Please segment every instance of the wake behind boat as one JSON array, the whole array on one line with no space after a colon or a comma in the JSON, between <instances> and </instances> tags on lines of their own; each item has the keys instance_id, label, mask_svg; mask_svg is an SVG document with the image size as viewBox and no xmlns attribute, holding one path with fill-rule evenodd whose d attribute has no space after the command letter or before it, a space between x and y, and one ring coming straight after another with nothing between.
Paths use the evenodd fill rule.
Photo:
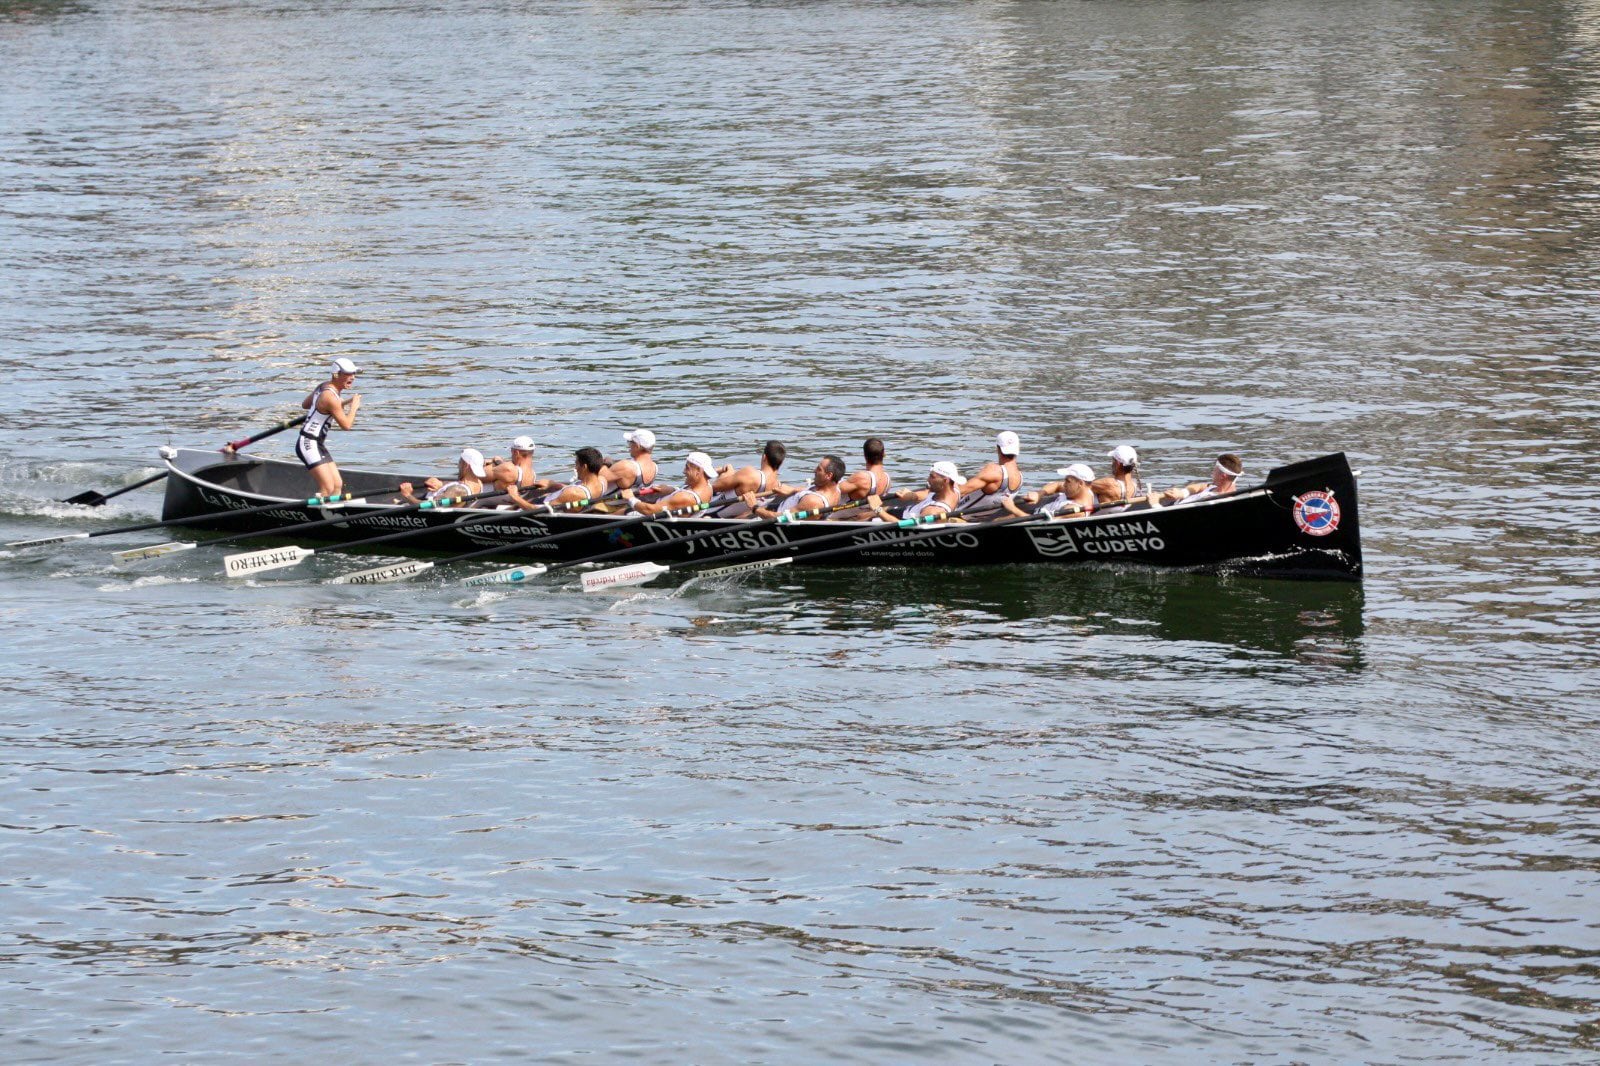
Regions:
<instances>
[{"instance_id":1,"label":"wake behind boat","mask_svg":"<svg viewBox=\"0 0 1600 1066\"><path fill-rule=\"evenodd\" d=\"M231 534L256 534L265 539L288 527L339 518L304 534L322 543L342 544L390 533L410 533L382 550L388 553L476 553L513 563L564 564L610 552L667 564L696 563L738 553L785 555L807 564L807 542L832 538L821 566L1131 565L1301 579L1360 580L1362 571L1356 480L1342 452L1274 468L1260 486L1194 503L1160 508L1141 504L1067 520L938 525L912 535L894 526L805 519L784 524L691 516L645 521L623 515L487 511L479 507L397 508L392 486L413 476L344 468L344 491L357 498L333 507L315 505L313 481L299 463L193 449L167 450L162 455L169 467L162 521Z\"/></svg>"}]
</instances>

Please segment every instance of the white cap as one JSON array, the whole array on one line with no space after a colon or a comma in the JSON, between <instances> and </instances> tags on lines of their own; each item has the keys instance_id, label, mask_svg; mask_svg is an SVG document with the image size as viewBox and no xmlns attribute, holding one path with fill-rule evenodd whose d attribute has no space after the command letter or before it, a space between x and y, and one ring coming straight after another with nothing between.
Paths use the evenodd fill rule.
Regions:
<instances>
[{"instance_id":1,"label":"white cap","mask_svg":"<svg viewBox=\"0 0 1600 1066\"><path fill-rule=\"evenodd\" d=\"M331 372L334 374L355 374L359 373L359 367L350 359L341 357L333 360L331 364Z\"/></svg>"},{"instance_id":2,"label":"white cap","mask_svg":"<svg viewBox=\"0 0 1600 1066\"><path fill-rule=\"evenodd\" d=\"M1018 435L1011 431L1003 431L996 436L996 445L1001 454L1014 457L1020 454L1020 441Z\"/></svg>"},{"instance_id":3,"label":"white cap","mask_svg":"<svg viewBox=\"0 0 1600 1066\"><path fill-rule=\"evenodd\" d=\"M945 478L958 486L962 481L960 471L952 461L940 461L933 464L930 468L930 472Z\"/></svg>"},{"instance_id":4,"label":"white cap","mask_svg":"<svg viewBox=\"0 0 1600 1066\"><path fill-rule=\"evenodd\" d=\"M1077 463L1057 470L1058 475L1063 478L1074 477L1086 483L1092 482L1095 476L1092 470L1087 464Z\"/></svg>"},{"instance_id":5,"label":"white cap","mask_svg":"<svg viewBox=\"0 0 1600 1066\"><path fill-rule=\"evenodd\" d=\"M471 448L464 448L460 454L460 460L466 463L473 475L480 478L485 476L484 457L479 450Z\"/></svg>"},{"instance_id":6,"label":"white cap","mask_svg":"<svg viewBox=\"0 0 1600 1066\"><path fill-rule=\"evenodd\" d=\"M517 436L511 441L510 446L511 450L518 451L522 451L531 453L535 451L535 445L533 439L529 436Z\"/></svg>"},{"instance_id":7,"label":"white cap","mask_svg":"<svg viewBox=\"0 0 1600 1066\"><path fill-rule=\"evenodd\" d=\"M700 451L696 451L688 454L686 458L686 463L700 468L710 479L714 479L718 476L712 459L708 454Z\"/></svg>"},{"instance_id":8,"label":"white cap","mask_svg":"<svg viewBox=\"0 0 1600 1066\"><path fill-rule=\"evenodd\" d=\"M1135 449L1127 445L1120 445L1113 448L1107 455L1118 464L1130 468L1136 466L1138 462L1138 456Z\"/></svg>"},{"instance_id":9,"label":"white cap","mask_svg":"<svg viewBox=\"0 0 1600 1066\"><path fill-rule=\"evenodd\" d=\"M626 442L636 444L642 449L647 451L653 449L656 439L654 433L647 429L635 429L625 433L623 438Z\"/></svg>"}]
</instances>

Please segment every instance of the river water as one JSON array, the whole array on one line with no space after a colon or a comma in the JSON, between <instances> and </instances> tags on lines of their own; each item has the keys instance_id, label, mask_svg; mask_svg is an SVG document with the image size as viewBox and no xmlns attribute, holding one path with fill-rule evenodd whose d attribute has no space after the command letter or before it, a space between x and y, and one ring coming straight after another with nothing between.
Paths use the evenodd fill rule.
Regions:
<instances>
[{"instance_id":1,"label":"river water","mask_svg":"<svg viewBox=\"0 0 1600 1066\"><path fill-rule=\"evenodd\" d=\"M1018 431L1031 477L1133 442L1158 484L1203 477L1217 451L1239 451L1250 472L1340 449L1361 469L1367 581L1345 586L1127 571L786 572L586 596L563 583L485 592L439 577L368 589L324 585L340 558L230 583L205 549L120 569L108 552L163 536L118 536L0 557L0 745L6 797L0 823L0 1045L8 1062L305 1059L452 1063L507 1058L722 1062L1592 1061L1600 1048L1600 792L1595 751L1600 514L1593 492L1600 312L1600 2L722 2L0 0L0 532L6 540L149 521L160 495L143 488L94 511L52 501L154 474L160 444L216 446L285 417L336 354L364 364L359 425L332 445L351 464L446 468L456 448L535 435L542 472L648 424L670 469L693 447L742 464L769 435L789 441L799 469L878 433L903 484L941 457L976 466L999 428Z\"/></svg>"}]
</instances>

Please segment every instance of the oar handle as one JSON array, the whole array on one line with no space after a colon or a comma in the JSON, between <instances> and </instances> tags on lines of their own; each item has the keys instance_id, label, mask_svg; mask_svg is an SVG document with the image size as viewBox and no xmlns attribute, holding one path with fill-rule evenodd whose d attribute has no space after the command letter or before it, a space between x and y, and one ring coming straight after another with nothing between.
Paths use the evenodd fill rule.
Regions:
<instances>
[{"instance_id":1,"label":"oar handle","mask_svg":"<svg viewBox=\"0 0 1600 1066\"><path fill-rule=\"evenodd\" d=\"M276 425L245 438L225 445L222 450L226 452L236 452L249 445L298 425L306 421L307 415L301 415L282 422Z\"/></svg>"},{"instance_id":2,"label":"oar handle","mask_svg":"<svg viewBox=\"0 0 1600 1066\"><path fill-rule=\"evenodd\" d=\"M692 543L728 533L733 530L746 531L808 519L820 517L830 512L860 506L862 501L852 501L810 511L789 512L774 518L732 522L726 526L657 542L652 542L579 559L553 564L548 567L549 571L596 563L612 561L670 547ZM709 506L725 506L725 502Z\"/></svg>"},{"instance_id":3,"label":"oar handle","mask_svg":"<svg viewBox=\"0 0 1600 1066\"><path fill-rule=\"evenodd\" d=\"M643 515L611 521L555 534L543 535L519 541L512 541L441 560L440 565L451 564L491 555L519 550L538 545L552 543L602 531L610 532L620 528L658 520L689 516L722 504L707 502L650 515ZM568 564L553 564L550 569ZM584 503L577 506L588 506Z\"/></svg>"}]
</instances>

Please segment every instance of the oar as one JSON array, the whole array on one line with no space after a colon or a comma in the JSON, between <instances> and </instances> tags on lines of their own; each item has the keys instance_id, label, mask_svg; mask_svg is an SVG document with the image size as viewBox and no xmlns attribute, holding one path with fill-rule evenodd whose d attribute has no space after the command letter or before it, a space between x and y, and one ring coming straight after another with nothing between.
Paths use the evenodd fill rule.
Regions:
<instances>
[{"instance_id":1,"label":"oar","mask_svg":"<svg viewBox=\"0 0 1600 1066\"><path fill-rule=\"evenodd\" d=\"M520 542L509 542L432 562L412 561L357 572L330 579L329 584L376 584L402 580L436 567L496 554L505 554L532 545L583 534L612 530L641 519L676 517L726 505L727 500L692 507L672 514L663 512L653 516L644 516ZM745 530L822 515L828 511L859 504L853 503L809 512L795 512L775 518L746 522L666 541L645 544L561 563L549 564L528 564L462 579L462 585L480 585L518 583L554 570L583 565L652 550L666 544L676 545L726 533L731 528Z\"/></svg>"},{"instance_id":2,"label":"oar","mask_svg":"<svg viewBox=\"0 0 1600 1066\"><path fill-rule=\"evenodd\" d=\"M352 573L327 580L331 584L376 584L402 580L436 567L568 539L579 536L611 531L649 521L680 517L726 505L726 500L712 503L703 503L650 515L641 515L554 534L548 534L518 541L512 541L435 561L411 561ZM465 579L461 584L478 585L517 583L545 572L547 568L542 563L505 569ZM521 517L529 512L523 512L507 517Z\"/></svg>"},{"instance_id":3,"label":"oar","mask_svg":"<svg viewBox=\"0 0 1600 1066\"><path fill-rule=\"evenodd\" d=\"M162 472L132 484L108 493L101 493L92 489L61 501L63 503L98 507L115 497L165 478L169 472ZM246 446L304 422L307 416L301 415L239 441L224 445L221 450L225 453L235 453Z\"/></svg>"},{"instance_id":4,"label":"oar","mask_svg":"<svg viewBox=\"0 0 1600 1066\"><path fill-rule=\"evenodd\" d=\"M298 523L273 529L251 530L210 539L204 542L205 546L212 547L244 540L304 531L347 523L356 519L385 516L457 506L468 501L501 494L499 488L472 494L404 504L356 513ZM146 559L199 547L195 542L169 542L164 544L112 553L120 561ZM362 495L388 495L398 491L398 486L370 490ZM348 501L356 498L352 493L328 502ZM249 514L251 510L223 512L222 515ZM307 500L306 506L316 505ZM281 507L291 504L277 504Z\"/></svg>"},{"instance_id":5,"label":"oar","mask_svg":"<svg viewBox=\"0 0 1600 1066\"><path fill-rule=\"evenodd\" d=\"M575 567L586 566L641 554L670 546L674 547L722 535L734 530L743 532L820 517L833 512L859 507L865 501L846 501L831 506L805 511L788 512L769 519L756 519L667 540L639 545L546 566L538 564L462 580L463 585L511 582L518 582L550 572ZM875 496L868 498L873 506L881 505L881 499Z\"/></svg>"},{"instance_id":6,"label":"oar","mask_svg":"<svg viewBox=\"0 0 1600 1066\"><path fill-rule=\"evenodd\" d=\"M185 525L214 520L221 517L243 516L279 508L297 506L313 507L330 505L357 498L355 494L345 494L328 497L314 497L301 501L282 501L246 508L222 512L216 512L163 521L145 523L91 532L81 532L5 543L4 548L27 548L124 533L136 532L165 527ZM390 493L395 489L381 490ZM191 543L183 547L194 547Z\"/></svg>"},{"instance_id":7,"label":"oar","mask_svg":"<svg viewBox=\"0 0 1600 1066\"><path fill-rule=\"evenodd\" d=\"M164 470L159 473L117 490L107 493L103 493L93 490L86 491L58 502L96 507L101 506L110 499L167 477L168 472Z\"/></svg>"},{"instance_id":8,"label":"oar","mask_svg":"<svg viewBox=\"0 0 1600 1066\"><path fill-rule=\"evenodd\" d=\"M805 550L819 544L838 541L867 531L859 529L844 533L811 539L793 544L793 554L728 565L733 560L768 555L782 549L770 545L703 560L667 565L646 562L583 575L583 587L586 592L640 584L664 573L700 570L703 576L723 576L789 565L797 560L808 562L818 559L908 543L941 536L961 527L916 528L939 522L947 516L928 515L917 518L899 520L894 526L913 531L900 536L850 544L822 551ZM981 524L983 528L1047 520L1049 516L1030 514Z\"/></svg>"},{"instance_id":9,"label":"oar","mask_svg":"<svg viewBox=\"0 0 1600 1066\"><path fill-rule=\"evenodd\" d=\"M320 554L339 553L366 546L404 539L435 531L441 527L424 525L418 528L403 530L317 549L308 549L292 546L224 556L224 573L230 577L243 577L296 565L305 559ZM518 510L509 512L496 511L468 516L448 527L453 530L472 525L511 521L529 516L531 512ZM549 508L548 513L580 510L594 505L594 500L568 502L556 508ZM518 547L590 532L586 529L513 543ZM627 519L617 524L630 524L650 517L640 515L638 519ZM606 529L617 528L613 524Z\"/></svg>"},{"instance_id":10,"label":"oar","mask_svg":"<svg viewBox=\"0 0 1600 1066\"><path fill-rule=\"evenodd\" d=\"M251 444L298 425L306 421L308 415L303 414L284 421L275 426L259 432L241 440L229 443L221 449L224 453L234 453Z\"/></svg>"}]
</instances>

